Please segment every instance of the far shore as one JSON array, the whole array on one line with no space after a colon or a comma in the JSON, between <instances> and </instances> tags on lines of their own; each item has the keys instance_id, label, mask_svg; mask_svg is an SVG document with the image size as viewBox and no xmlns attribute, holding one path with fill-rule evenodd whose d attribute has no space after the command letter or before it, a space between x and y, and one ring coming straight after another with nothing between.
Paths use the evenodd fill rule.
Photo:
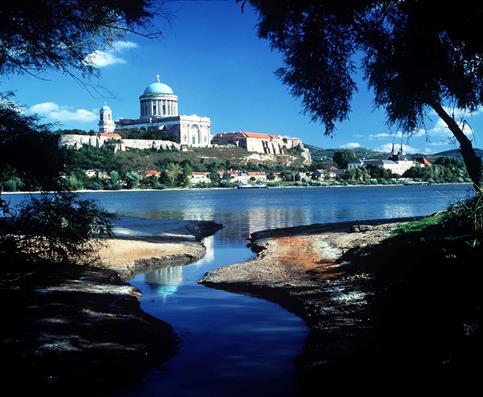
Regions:
<instances>
[{"instance_id":1,"label":"far shore","mask_svg":"<svg viewBox=\"0 0 483 397\"><path fill-rule=\"evenodd\" d=\"M372 187L389 187L412 186L434 186L457 185L472 185L472 182L446 182L444 183L422 183L406 184L402 183L396 184L364 184L342 185L305 186L282 186L266 187L269 189L289 189L312 188L329 188ZM104 189L98 190L92 190L84 189L71 191L75 193L100 193L148 192L179 191L192 191L215 190L236 190L236 187L208 187L204 188L190 187L186 188L180 187L175 188L155 189L142 188L144 189L126 189L108 190ZM46 192L38 191L17 191L15 192L1 192L2 195L11 195L51 193L56 193L53 191Z\"/></svg>"}]
</instances>

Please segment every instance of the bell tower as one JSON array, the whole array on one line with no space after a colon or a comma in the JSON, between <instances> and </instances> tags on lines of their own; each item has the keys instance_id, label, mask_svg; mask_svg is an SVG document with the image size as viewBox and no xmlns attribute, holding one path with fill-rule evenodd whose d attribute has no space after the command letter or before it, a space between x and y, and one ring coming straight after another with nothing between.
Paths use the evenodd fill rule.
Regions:
<instances>
[{"instance_id":1,"label":"bell tower","mask_svg":"<svg viewBox=\"0 0 483 397\"><path fill-rule=\"evenodd\" d=\"M99 125L99 132L104 133L110 133L114 132L115 128L115 124L112 117L112 111L110 107L106 105L104 105L100 110L100 115L99 122L98 127Z\"/></svg>"}]
</instances>

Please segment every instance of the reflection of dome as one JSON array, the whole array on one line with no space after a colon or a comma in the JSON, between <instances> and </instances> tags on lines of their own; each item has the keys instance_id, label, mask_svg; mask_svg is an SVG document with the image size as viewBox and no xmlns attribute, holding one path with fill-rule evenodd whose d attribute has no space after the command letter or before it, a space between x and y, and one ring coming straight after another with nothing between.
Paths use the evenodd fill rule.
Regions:
<instances>
[{"instance_id":1,"label":"reflection of dome","mask_svg":"<svg viewBox=\"0 0 483 397\"><path fill-rule=\"evenodd\" d=\"M163 83L159 82L155 82L150 84L149 84L144 91L144 94L167 94L171 95L174 94L173 90L167 85Z\"/></svg>"},{"instance_id":2,"label":"reflection of dome","mask_svg":"<svg viewBox=\"0 0 483 397\"><path fill-rule=\"evenodd\" d=\"M182 270L181 266L176 266L172 267L168 267L149 272L144 274L145 282L150 288L156 292L156 295L161 296L164 300L168 297L176 293L179 285L182 281Z\"/></svg>"}]
</instances>

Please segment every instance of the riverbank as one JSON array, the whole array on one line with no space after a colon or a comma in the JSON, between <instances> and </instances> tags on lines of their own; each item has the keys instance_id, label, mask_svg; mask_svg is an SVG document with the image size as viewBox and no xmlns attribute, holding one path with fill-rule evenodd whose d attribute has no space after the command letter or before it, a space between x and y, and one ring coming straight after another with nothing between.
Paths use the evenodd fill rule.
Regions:
<instances>
[{"instance_id":1,"label":"riverbank","mask_svg":"<svg viewBox=\"0 0 483 397\"><path fill-rule=\"evenodd\" d=\"M177 338L170 325L145 313L139 304L140 292L125 281L138 271L176 264L188 263L204 256L206 250L200 239L215 232L221 226L212 222L182 221L174 234L171 229L161 235L147 236L143 235L121 236L106 240L99 253L102 260L91 266L55 265L47 263L23 265L19 263L2 263L0 282L0 305L4 318L0 333L0 349L4 362L8 364L1 373L3 387L20 393L32 389L52 395L81 394L102 395L140 381L147 371L154 368L162 370L162 363L176 352Z\"/></svg>"},{"instance_id":2,"label":"riverbank","mask_svg":"<svg viewBox=\"0 0 483 397\"><path fill-rule=\"evenodd\" d=\"M213 234L223 226L210 221L163 221L170 225L163 228L158 222L154 225L157 234L133 233L124 236L122 232L128 225L124 224L124 228L114 228L115 237L103 240L103 244L98 251L99 259L97 266L114 271L125 280L129 280L138 273L142 273L162 267L180 265L193 262L204 257L207 249L201 242L203 238ZM141 220L146 225L150 220Z\"/></svg>"},{"instance_id":3,"label":"riverbank","mask_svg":"<svg viewBox=\"0 0 483 397\"><path fill-rule=\"evenodd\" d=\"M375 390L390 380L400 388L413 387L420 381L423 388L435 383L440 386L462 374L469 384L478 382L477 370L482 348L477 348L481 332L478 319L481 309L475 295L478 288L475 281L481 273L477 268L475 254L467 251L464 243L443 241L439 244L407 239L386 240L405 218L379 221L321 224L256 232L251 235L251 246L258 256L250 261L209 272L199 282L209 287L256 296L278 303L301 317L311 329L304 348L295 361L298 377L300 395L313 395L313 390ZM454 268L460 268L462 273L455 274ZM467 252L461 255L461 247Z\"/></svg>"},{"instance_id":4,"label":"riverbank","mask_svg":"<svg viewBox=\"0 0 483 397\"><path fill-rule=\"evenodd\" d=\"M298 186L294 185L278 186L269 186L268 189L289 189L312 188L339 188L362 187L388 187L395 186L393 187L410 186L435 186L442 185L440 186L455 185L473 185L469 182L455 183L457 182L446 182L444 183L419 183L409 184L405 183L383 184L368 184L324 185L312 185L314 186L306 185ZM154 189L127 189L107 190L103 189L97 190L90 190L86 189L78 190L74 190L75 193L100 193L147 192L178 191L193 191L216 190L233 190L237 187L205 187L201 188L193 187L174 187L176 188ZM28 194L41 194L41 191L27 191L5 192L5 191L0 194L5 195ZM55 192L46 192L50 194Z\"/></svg>"}]
</instances>

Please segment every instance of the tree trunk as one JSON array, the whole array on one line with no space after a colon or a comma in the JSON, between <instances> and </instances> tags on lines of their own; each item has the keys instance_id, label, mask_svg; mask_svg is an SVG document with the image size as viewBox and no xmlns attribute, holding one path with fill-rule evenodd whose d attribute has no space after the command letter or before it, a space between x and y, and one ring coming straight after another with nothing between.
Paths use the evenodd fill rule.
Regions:
<instances>
[{"instance_id":1,"label":"tree trunk","mask_svg":"<svg viewBox=\"0 0 483 397\"><path fill-rule=\"evenodd\" d=\"M444 109L438 102L434 101L427 102L436 112L440 118L444 121L459 143L461 152L466 166L467 171L474 185L476 191L481 191L480 183L481 179L481 161L480 157L476 155L470 140L456 122Z\"/></svg>"}]
</instances>

